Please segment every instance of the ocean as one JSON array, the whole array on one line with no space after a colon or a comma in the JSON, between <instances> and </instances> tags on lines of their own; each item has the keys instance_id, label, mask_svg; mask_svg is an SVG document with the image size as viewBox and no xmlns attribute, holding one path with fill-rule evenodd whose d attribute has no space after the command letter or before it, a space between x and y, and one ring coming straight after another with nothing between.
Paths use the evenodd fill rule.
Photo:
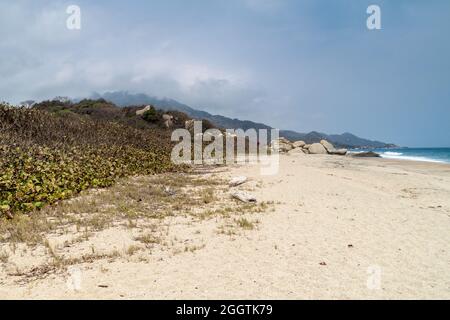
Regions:
<instances>
[{"instance_id":1,"label":"ocean","mask_svg":"<svg viewBox=\"0 0 450 320\"><path fill-rule=\"evenodd\" d=\"M370 150L378 153L384 158L393 159L408 160L421 161L441 163L450 163L450 148L390 148L388 149L370 149ZM354 149L349 152L353 152L370 151L365 149Z\"/></svg>"}]
</instances>

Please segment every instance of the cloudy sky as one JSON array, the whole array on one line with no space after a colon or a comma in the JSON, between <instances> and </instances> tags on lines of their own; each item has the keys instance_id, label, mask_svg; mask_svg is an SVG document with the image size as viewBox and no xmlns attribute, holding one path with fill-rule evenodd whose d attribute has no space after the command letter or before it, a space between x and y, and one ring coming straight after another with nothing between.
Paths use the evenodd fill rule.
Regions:
<instances>
[{"instance_id":1,"label":"cloudy sky","mask_svg":"<svg viewBox=\"0 0 450 320\"><path fill-rule=\"evenodd\" d=\"M95 91L125 90L176 99L193 107L217 114L263 122L276 127L304 132L315 130L330 133L352 132L360 136L410 146L450 146L450 0L397 0L393 1L371 0L194 0L100 1L0 0L0 100L16 103L28 99L39 100L56 96L83 97ZM367 8L371 4L380 5L382 29L369 31L366 26ZM81 30L69 30L66 26L68 5L78 5L81 10Z\"/></svg>"}]
</instances>

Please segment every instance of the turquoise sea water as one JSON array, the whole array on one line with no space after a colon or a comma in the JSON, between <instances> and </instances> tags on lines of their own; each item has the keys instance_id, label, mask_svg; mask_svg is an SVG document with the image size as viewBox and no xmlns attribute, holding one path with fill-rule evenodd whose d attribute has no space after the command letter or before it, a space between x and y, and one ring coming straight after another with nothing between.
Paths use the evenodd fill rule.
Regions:
<instances>
[{"instance_id":1,"label":"turquoise sea water","mask_svg":"<svg viewBox=\"0 0 450 320\"><path fill-rule=\"evenodd\" d=\"M394 148L392 149L372 149L372 151L379 153L383 158L398 159L420 161L436 162L445 163L450 163L450 148ZM357 149L359 150L351 150L351 152L369 151L367 150Z\"/></svg>"}]
</instances>

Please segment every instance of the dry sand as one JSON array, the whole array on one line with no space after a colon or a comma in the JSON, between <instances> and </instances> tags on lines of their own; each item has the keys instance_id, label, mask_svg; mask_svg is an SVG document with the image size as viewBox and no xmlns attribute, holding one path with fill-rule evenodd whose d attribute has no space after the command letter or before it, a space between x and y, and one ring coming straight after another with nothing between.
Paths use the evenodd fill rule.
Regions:
<instances>
[{"instance_id":1,"label":"dry sand","mask_svg":"<svg viewBox=\"0 0 450 320\"><path fill-rule=\"evenodd\" d=\"M201 244L197 250L172 254L162 251L153 252L147 260L121 258L110 261L104 259L72 266L70 272L58 273L23 283L8 275L6 268L0 273L0 298L90 299L366 299L450 298L450 165L379 159L355 159L346 156L299 155L281 155L279 174L271 176L261 176L257 166L235 166L227 168L221 175L227 178L243 174L251 180L237 189L250 188L259 201L274 201L274 211L255 215L259 222L254 229L232 236L217 233L217 219L178 225L170 230L181 237L189 230L194 230ZM86 245L123 247L130 238L126 231L105 230Z\"/></svg>"}]
</instances>

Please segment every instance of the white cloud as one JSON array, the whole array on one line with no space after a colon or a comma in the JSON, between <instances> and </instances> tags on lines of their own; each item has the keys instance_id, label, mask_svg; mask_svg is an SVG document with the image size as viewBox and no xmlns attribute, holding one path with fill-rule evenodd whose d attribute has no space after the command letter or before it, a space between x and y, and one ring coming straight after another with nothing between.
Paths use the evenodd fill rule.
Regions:
<instances>
[{"instance_id":1,"label":"white cloud","mask_svg":"<svg viewBox=\"0 0 450 320\"><path fill-rule=\"evenodd\" d=\"M3 38L0 46L2 55L11 52L11 58L0 58L0 72L9 76L0 78L0 91L6 93L1 97L15 103L27 99L44 99L59 95L64 95L78 97L87 95L94 91L121 90L140 91L159 96L165 96L196 105L208 106L212 109L225 109L228 102L232 105L249 104L253 97L243 93L248 89L249 77L243 70L237 71L230 67L211 63L203 59L194 59L186 48L177 47L177 41L161 37L147 44L136 46L134 37L142 38L146 36L145 26L140 29L136 25L131 36L124 30L116 30L122 34L104 33L106 29L97 30L89 27L89 23L84 24L81 32L70 31L65 26L66 13L65 6L50 4L42 6L11 2L1 4L0 18L3 18L0 34ZM82 14L99 17L85 6L81 6ZM119 37L129 43L116 44Z\"/></svg>"},{"instance_id":2,"label":"white cloud","mask_svg":"<svg viewBox=\"0 0 450 320\"><path fill-rule=\"evenodd\" d=\"M429 132L435 132L448 116L444 109L448 104L449 63L448 57L449 4L443 1L424 4L411 0L407 5L387 2L383 6L385 32L369 33L365 27L365 7L358 18L360 4L345 5L341 0L332 3L338 14L324 10L331 4L325 0L292 1L284 0L258 0L212 1L189 3L178 1L176 6L162 1L144 1L128 6L119 1L95 2L87 0L77 0L82 12L82 30L72 32L66 28L66 3L54 0L30 1L0 1L0 98L15 103L28 99L44 99L58 95L80 97L95 91L126 90L173 98L202 109L235 117L244 117L281 127L299 130L348 131L384 139L375 120L369 123L360 119L375 119L403 123L404 114L408 114L409 121L401 126L392 126L392 132L409 132L414 137L416 127L427 123ZM434 111L425 110L424 105L432 107Z\"/></svg>"}]
</instances>

